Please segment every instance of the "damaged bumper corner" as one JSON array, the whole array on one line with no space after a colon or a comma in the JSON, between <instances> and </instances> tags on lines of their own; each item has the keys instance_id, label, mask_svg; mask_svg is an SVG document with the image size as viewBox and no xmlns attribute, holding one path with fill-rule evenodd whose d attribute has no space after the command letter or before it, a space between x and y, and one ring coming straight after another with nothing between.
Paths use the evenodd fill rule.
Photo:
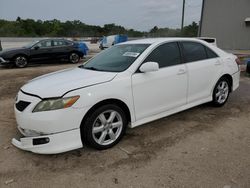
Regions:
<instances>
[{"instance_id":1,"label":"damaged bumper corner","mask_svg":"<svg viewBox=\"0 0 250 188\"><path fill-rule=\"evenodd\" d=\"M18 139L14 138L12 140L12 144L18 148L22 150L29 151L34 153L43 154L55 154L64 152L80 148L82 147L81 135L80 134L80 129L75 129L69 131L53 134L40 136L30 137L26 137Z\"/></svg>"},{"instance_id":2,"label":"damaged bumper corner","mask_svg":"<svg viewBox=\"0 0 250 188\"><path fill-rule=\"evenodd\" d=\"M11 63L10 62L9 60L6 60L2 57L0 57L0 64L3 65Z\"/></svg>"}]
</instances>

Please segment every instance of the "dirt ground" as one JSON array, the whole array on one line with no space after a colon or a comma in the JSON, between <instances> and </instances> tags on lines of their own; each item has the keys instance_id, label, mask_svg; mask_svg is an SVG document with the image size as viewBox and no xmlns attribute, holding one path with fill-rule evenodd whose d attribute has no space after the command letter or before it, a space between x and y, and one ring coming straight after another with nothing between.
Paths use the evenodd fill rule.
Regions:
<instances>
[{"instance_id":1,"label":"dirt ground","mask_svg":"<svg viewBox=\"0 0 250 188\"><path fill-rule=\"evenodd\" d=\"M120 143L111 149L103 151L97 151L89 148L85 148L57 155L39 155L19 150L10 144L11 138L18 134L13 110L14 98L20 87L32 78L50 72L74 66L67 64L60 65L45 65L30 67L23 69L16 69L0 68L0 187L38 187L75 187L98 188L126 187L131 188L176 187L232 188L241 187L250 188L250 78L242 76L239 90L232 94L227 104L221 108L214 108L207 104L197 107L188 110L133 129L129 129L126 135Z\"/></svg>"}]
</instances>

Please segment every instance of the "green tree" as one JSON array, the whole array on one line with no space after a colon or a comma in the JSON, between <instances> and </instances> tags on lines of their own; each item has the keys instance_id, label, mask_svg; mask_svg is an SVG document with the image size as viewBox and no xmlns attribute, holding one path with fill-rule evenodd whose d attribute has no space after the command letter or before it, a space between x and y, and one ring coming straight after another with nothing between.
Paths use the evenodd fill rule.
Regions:
<instances>
[{"instance_id":1,"label":"green tree","mask_svg":"<svg viewBox=\"0 0 250 188\"><path fill-rule=\"evenodd\" d=\"M152 37L162 37L183 36L190 37L197 36L198 30L198 24L194 22L189 25L184 27L183 32L180 31L180 29L163 28L159 28L155 26L148 32L143 32L132 29L127 29L124 27L113 23L109 24L105 24L102 28L101 26L89 25L83 23L79 20L77 20L62 22L56 19L43 21L42 20L24 19L18 16L15 21L0 20L0 36L5 37L99 37L116 34L125 34L131 37L145 37L143 36Z\"/></svg>"}]
</instances>

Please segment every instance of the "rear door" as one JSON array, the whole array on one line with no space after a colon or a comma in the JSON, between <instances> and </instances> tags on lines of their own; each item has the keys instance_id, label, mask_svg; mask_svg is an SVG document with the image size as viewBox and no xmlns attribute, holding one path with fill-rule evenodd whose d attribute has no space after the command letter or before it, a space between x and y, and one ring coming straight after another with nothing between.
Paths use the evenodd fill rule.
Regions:
<instances>
[{"instance_id":1,"label":"rear door","mask_svg":"<svg viewBox=\"0 0 250 188\"><path fill-rule=\"evenodd\" d=\"M69 53L71 49L70 45L64 40L60 39L56 39L52 41L53 48L55 59L59 59L57 60L63 59L67 59L69 55Z\"/></svg>"},{"instance_id":2,"label":"rear door","mask_svg":"<svg viewBox=\"0 0 250 188\"><path fill-rule=\"evenodd\" d=\"M185 42L181 42L182 46L182 49L185 61L188 71L188 103L190 103L210 97L214 86L218 79L221 74L223 65L222 62L216 53L209 48L198 42L192 42L189 41Z\"/></svg>"},{"instance_id":3,"label":"rear door","mask_svg":"<svg viewBox=\"0 0 250 188\"><path fill-rule=\"evenodd\" d=\"M132 75L132 83L134 102L135 109L136 115L136 119L138 120L152 116L186 104L187 90L187 72L185 64L182 64L178 43L176 41L171 43L166 43L159 46L150 53L143 63L148 62L157 62L160 68L159 71L153 72L144 73L138 72Z\"/></svg>"}]
</instances>

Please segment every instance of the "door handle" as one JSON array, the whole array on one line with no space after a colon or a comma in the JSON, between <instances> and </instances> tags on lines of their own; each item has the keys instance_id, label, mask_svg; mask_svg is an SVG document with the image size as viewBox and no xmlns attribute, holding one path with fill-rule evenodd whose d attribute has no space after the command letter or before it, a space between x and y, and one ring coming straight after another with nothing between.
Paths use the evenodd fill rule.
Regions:
<instances>
[{"instance_id":1,"label":"door handle","mask_svg":"<svg viewBox=\"0 0 250 188\"><path fill-rule=\"evenodd\" d=\"M177 74L177 75L181 75L186 73L186 70L184 69L179 69L178 73Z\"/></svg>"}]
</instances>

